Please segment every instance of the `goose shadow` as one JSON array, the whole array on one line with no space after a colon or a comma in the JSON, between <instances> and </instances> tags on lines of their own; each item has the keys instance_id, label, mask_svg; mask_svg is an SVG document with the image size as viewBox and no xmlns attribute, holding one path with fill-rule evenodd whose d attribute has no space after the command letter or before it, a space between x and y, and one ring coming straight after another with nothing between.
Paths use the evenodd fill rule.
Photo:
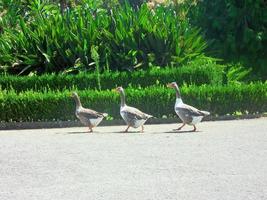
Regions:
<instances>
[{"instance_id":1,"label":"goose shadow","mask_svg":"<svg viewBox=\"0 0 267 200\"><path fill-rule=\"evenodd\" d=\"M192 133L200 133L202 132L197 130L197 131L190 130L184 131L180 131L175 130L171 131L167 131L162 133L168 133L179 134Z\"/></svg>"},{"instance_id":2,"label":"goose shadow","mask_svg":"<svg viewBox=\"0 0 267 200\"><path fill-rule=\"evenodd\" d=\"M68 132L65 134L91 134L95 132L83 131L74 131L72 132Z\"/></svg>"},{"instance_id":3,"label":"goose shadow","mask_svg":"<svg viewBox=\"0 0 267 200\"><path fill-rule=\"evenodd\" d=\"M173 134L178 134L195 133L200 133L203 131L194 131L190 130L184 131L178 131L172 130L174 131L157 132L150 132L143 131L145 132L135 131L130 131L126 132L122 131L115 131L107 132L95 131L91 132L87 131L73 131L62 133L57 133L55 134L71 135L75 135L86 134L90 135L97 134L99 135L104 134L116 134L129 135L127 134L134 135L143 135L152 134L150 135L158 134L162 134L166 133Z\"/></svg>"},{"instance_id":4,"label":"goose shadow","mask_svg":"<svg viewBox=\"0 0 267 200\"><path fill-rule=\"evenodd\" d=\"M70 135L75 135L86 134L91 135L98 134L96 135L111 134L115 134L113 133L117 134L128 135L126 134L136 135L136 133L137 133L144 134L139 132L140 131L130 131L126 132L122 131L117 131L107 132L95 131L91 132L87 131L72 131L70 132L63 132L65 133L61 132L56 133L54 134Z\"/></svg>"},{"instance_id":5,"label":"goose shadow","mask_svg":"<svg viewBox=\"0 0 267 200\"><path fill-rule=\"evenodd\" d=\"M70 135L83 134L93 134L91 132L87 131L71 131L73 132L68 132L62 133L64 132L60 133L55 133L57 134Z\"/></svg>"},{"instance_id":6,"label":"goose shadow","mask_svg":"<svg viewBox=\"0 0 267 200\"><path fill-rule=\"evenodd\" d=\"M114 131L109 133L112 133L125 134L138 133L142 133L139 131L130 131L126 132L122 131Z\"/></svg>"}]
</instances>

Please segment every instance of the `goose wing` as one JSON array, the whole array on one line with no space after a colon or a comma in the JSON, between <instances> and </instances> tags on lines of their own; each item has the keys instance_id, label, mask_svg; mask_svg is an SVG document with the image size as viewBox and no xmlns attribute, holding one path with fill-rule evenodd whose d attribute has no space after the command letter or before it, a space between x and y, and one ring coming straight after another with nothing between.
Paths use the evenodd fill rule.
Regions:
<instances>
[{"instance_id":1,"label":"goose wing","mask_svg":"<svg viewBox=\"0 0 267 200\"><path fill-rule=\"evenodd\" d=\"M80 109L77 113L79 116L84 117L90 119L95 119L103 117L107 116L106 115L106 113L100 113L90 109L84 108Z\"/></svg>"},{"instance_id":2,"label":"goose wing","mask_svg":"<svg viewBox=\"0 0 267 200\"><path fill-rule=\"evenodd\" d=\"M178 111L182 113L186 116L204 116L209 114L208 112L204 111L202 111L192 106L185 104L181 105L183 106L179 106L179 108L176 108L180 110Z\"/></svg>"},{"instance_id":3,"label":"goose wing","mask_svg":"<svg viewBox=\"0 0 267 200\"><path fill-rule=\"evenodd\" d=\"M126 108L123 108L122 112L126 113L124 114L127 115L127 119L128 118L134 119L133 118L140 120L145 120L151 117L152 117L152 116L145 113L136 108L128 106L124 107Z\"/></svg>"}]
</instances>

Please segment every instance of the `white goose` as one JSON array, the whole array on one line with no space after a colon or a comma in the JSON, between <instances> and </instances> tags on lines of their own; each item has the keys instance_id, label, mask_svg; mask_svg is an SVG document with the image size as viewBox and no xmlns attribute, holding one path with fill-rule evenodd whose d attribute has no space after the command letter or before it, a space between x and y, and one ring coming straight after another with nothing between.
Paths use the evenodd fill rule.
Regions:
<instances>
[{"instance_id":1,"label":"white goose","mask_svg":"<svg viewBox=\"0 0 267 200\"><path fill-rule=\"evenodd\" d=\"M126 105L125 100L125 93L123 88L122 87L118 87L114 90L121 94L120 95L121 99L120 114L128 126L124 132L128 132L128 130L130 127L137 128L141 126L141 132L145 131L144 130L144 123L150 118L154 116L144 113L136 108L132 107Z\"/></svg>"},{"instance_id":2,"label":"white goose","mask_svg":"<svg viewBox=\"0 0 267 200\"><path fill-rule=\"evenodd\" d=\"M176 113L182 121L183 122L182 126L175 130L181 130L186 124L191 125L195 128L191 131L196 131L196 127L195 125L200 122L204 116L206 116L210 115L210 113L206 111L198 110L198 109L194 107L183 103L180 93L179 87L178 86L176 82L172 82L172 83L167 84L167 88L168 87L175 89L176 93L176 101L175 106L174 108Z\"/></svg>"},{"instance_id":3,"label":"white goose","mask_svg":"<svg viewBox=\"0 0 267 200\"><path fill-rule=\"evenodd\" d=\"M75 113L78 119L80 119L81 123L89 127L90 132L93 132L93 128L97 126L103 119L105 117L109 115L107 113L103 113L97 112L93 110L85 108L82 105L79 97L77 93L73 91L72 96L74 98L76 105L76 109Z\"/></svg>"}]
</instances>

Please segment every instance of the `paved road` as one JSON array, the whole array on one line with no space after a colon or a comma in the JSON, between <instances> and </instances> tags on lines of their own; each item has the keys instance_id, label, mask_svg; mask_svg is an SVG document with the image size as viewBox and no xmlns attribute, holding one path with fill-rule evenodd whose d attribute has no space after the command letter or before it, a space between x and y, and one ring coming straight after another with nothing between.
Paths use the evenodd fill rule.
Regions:
<instances>
[{"instance_id":1,"label":"paved road","mask_svg":"<svg viewBox=\"0 0 267 200\"><path fill-rule=\"evenodd\" d=\"M127 134L117 133L126 127L121 126L105 127L98 127L95 134L84 133L85 128L48 129L34 130L0 131L0 200L7 200L128 200L240 200L267 200L267 118L233 121L203 122L198 127L199 132L193 133L188 132L178 133L170 132L178 125L174 124L162 125L147 125L144 134L134 132Z\"/></svg>"}]
</instances>

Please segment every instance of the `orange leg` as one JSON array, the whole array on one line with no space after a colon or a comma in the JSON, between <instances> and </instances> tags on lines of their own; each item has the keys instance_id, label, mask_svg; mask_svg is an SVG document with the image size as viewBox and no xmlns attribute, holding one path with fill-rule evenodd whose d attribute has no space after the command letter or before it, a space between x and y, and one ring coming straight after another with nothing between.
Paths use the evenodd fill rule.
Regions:
<instances>
[{"instance_id":1,"label":"orange leg","mask_svg":"<svg viewBox=\"0 0 267 200\"><path fill-rule=\"evenodd\" d=\"M191 131L194 132L196 131L196 127L197 126L193 125L194 129Z\"/></svg>"},{"instance_id":2,"label":"orange leg","mask_svg":"<svg viewBox=\"0 0 267 200\"><path fill-rule=\"evenodd\" d=\"M143 133L144 131L144 126L142 125L141 127L141 131L139 132Z\"/></svg>"},{"instance_id":3,"label":"orange leg","mask_svg":"<svg viewBox=\"0 0 267 200\"><path fill-rule=\"evenodd\" d=\"M129 124L128 126L124 132L126 132L124 133L128 132L128 130L130 127L130 126Z\"/></svg>"},{"instance_id":4,"label":"orange leg","mask_svg":"<svg viewBox=\"0 0 267 200\"><path fill-rule=\"evenodd\" d=\"M182 126L180 126L180 127L176 129L172 129L175 130L177 131L182 129L186 124L184 123L183 122Z\"/></svg>"}]
</instances>

